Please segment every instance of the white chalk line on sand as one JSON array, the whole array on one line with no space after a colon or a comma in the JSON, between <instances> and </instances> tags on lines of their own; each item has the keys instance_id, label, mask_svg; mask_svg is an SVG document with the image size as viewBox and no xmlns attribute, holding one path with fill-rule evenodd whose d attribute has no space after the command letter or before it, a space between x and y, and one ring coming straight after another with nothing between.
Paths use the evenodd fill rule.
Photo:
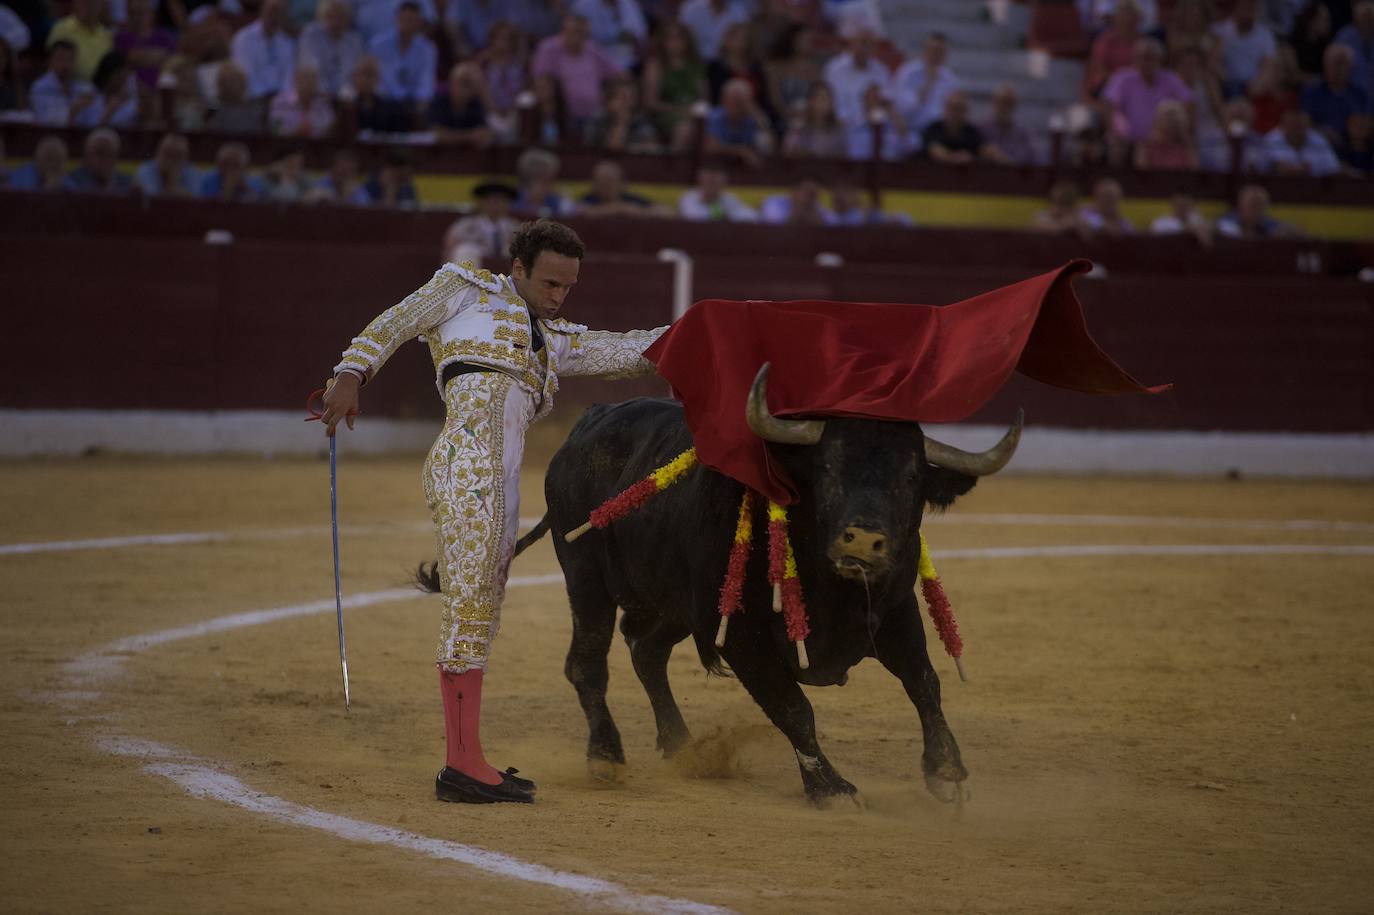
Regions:
<instances>
[{"instance_id":1,"label":"white chalk line on sand","mask_svg":"<svg viewBox=\"0 0 1374 915\"><path fill-rule=\"evenodd\" d=\"M681 899L636 893L614 882L557 870L492 851L338 815L257 792L216 764L182 754L170 747L121 736L104 736L97 743L106 753L146 759L144 771L169 779L195 797L213 799L288 824L319 830L345 840L404 849L477 868L485 873L568 891L600 906L624 911L702 915L726 915L730 910ZM73 660L64 669L69 679L85 688L53 693L50 697L79 702L95 701L101 695L89 687L117 675L126 659L156 646L333 610L333 601L323 600L239 613L117 640ZM934 551L935 559L1137 556L1284 555L1374 555L1374 545L1096 545L1013 547ZM360 609L418 597L416 590L408 587L353 595L344 602L349 609ZM564 580L560 573L510 577L507 588L554 584Z\"/></svg>"},{"instance_id":2,"label":"white chalk line on sand","mask_svg":"<svg viewBox=\"0 0 1374 915\"><path fill-rule=\"evenodd\" d=\"M1044 526L1131 526L1270 531L1355 533L1374 532L1374 523L1309 519L1238 519L1161 516L990 513L957 513L928 517L925 522L939 525ZM211 531L137 535L102 538L0 544L0 556L151 546L184 545L282 539L327 535L330 528L323 526L235 531ZM345 525L341 530L350 535L404 531L417 533L432 530L430 522L407 522L394 524ZM532 528L541 519L523 516L519 521L522 531Z\"/></svg>"}]
</instances>

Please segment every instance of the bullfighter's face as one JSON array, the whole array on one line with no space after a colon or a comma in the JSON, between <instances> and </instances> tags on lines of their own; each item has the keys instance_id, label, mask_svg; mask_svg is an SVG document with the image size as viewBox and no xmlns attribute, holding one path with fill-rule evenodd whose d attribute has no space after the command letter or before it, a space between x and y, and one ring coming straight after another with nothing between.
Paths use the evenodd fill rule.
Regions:
<instances>
[{"instance_id":1,"label":"bullfighter's face","mask_svg":"<svg viewBox=\"0 0 1374 915\"><path fill-rule=\"evenodd\" d=\"M535 316L542 319L550 319L556 316L567 296L578 279L580 260L548 250L537 253L532 267L527 267L517 258L512 263L512 278L518 292Z\"/></svg>"}]
</instances>

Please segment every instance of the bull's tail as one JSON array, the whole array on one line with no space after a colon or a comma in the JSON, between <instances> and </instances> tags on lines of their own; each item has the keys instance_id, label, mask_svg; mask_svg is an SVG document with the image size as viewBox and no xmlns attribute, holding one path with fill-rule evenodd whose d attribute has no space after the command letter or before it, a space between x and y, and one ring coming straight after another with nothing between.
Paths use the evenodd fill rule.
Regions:
<instances>
[{"instance_id":1,"label":"bull's tail","mask_svg":"<svg viewBox=\"0 0 1374 915\"><path fill-rule=\"evenodd\" d=\"M426 563L422 561L419 565L414 575L414 582L420 590L432 593L439 593L441 589L437 566L438 562ZM546 513L533 528L517 541L513 555L517 556L548 533L549 529L548 515Z\"/></svg>"}]
</instances>

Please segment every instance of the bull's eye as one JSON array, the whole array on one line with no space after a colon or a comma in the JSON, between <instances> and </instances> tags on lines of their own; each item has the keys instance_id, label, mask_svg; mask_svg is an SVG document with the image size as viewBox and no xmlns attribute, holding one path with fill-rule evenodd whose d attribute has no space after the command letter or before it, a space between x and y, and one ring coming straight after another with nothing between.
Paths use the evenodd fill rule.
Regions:
<instances>
[{"instance_id":1,"label":"bull's eye","mask_svg":"<svg viewBox=\"0 0 1374 915\"><path fill-rule=\"evenodd\" d=\"M853 533L846 531L843 535L843 539L845 543L850 543L854 541L855 537Z\"/></svg>"}]
</instances>

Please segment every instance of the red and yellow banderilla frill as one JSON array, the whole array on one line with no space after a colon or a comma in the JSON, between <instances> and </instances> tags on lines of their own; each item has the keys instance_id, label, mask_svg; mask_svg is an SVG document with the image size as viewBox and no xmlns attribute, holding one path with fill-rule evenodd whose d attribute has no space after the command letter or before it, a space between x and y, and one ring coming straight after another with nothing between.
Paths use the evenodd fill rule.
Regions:
<instances>
[{"instance_id":1,"label":"red and yellow banderilla frill","mask_svg":"<svg viewBox=\"0 0 1374 915\"><path fill-rule=\"evenodd\" d=\"M591 512L588 521L565 535L566 542L572 542L594 528L604 529L614 522L623 518L646 503L651 498L682 479L697 463L696 449L687 449L667 464L653 471L646 477L605 502Z\"/></svg>"},{"instance_id":2,"label":"red and yellow banderilla frill","mask_svg":"<svg viewBox=\"0 0 1374 915\"><path fill-rule=\"evenodd\" d=\"M922 594L925 599L928 613L947 652L954 660L961 680L968 681L962 660L963 645L953 611L934 566L928 545L921 533L918 572Z\"/></svg>"}]
</instances>

